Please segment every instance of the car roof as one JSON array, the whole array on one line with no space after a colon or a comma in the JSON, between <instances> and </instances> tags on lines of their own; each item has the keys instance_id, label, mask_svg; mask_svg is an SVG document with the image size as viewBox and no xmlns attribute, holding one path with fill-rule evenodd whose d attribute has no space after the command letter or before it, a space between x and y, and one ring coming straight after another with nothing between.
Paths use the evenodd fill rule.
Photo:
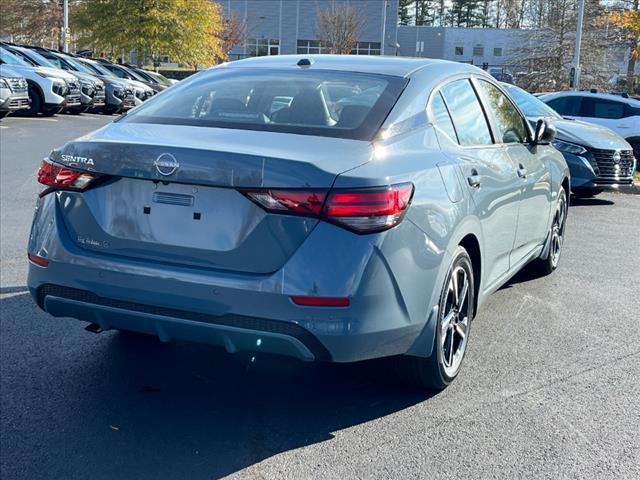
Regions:
<instances>
[{"instance_id":1,"label":"car roof","mask_svg":"<svg viewBox=\"0 0 640 480\"><path fill-rule=\"evenodd\" d=\"M569 96L591 97L621 102L626 103L635 107L640 107L640 100L619 95L607 93L601 93L585 91L574 91L570 90L568 91L564 91L547 94L542 97L545 100L549 100Z\"/></svg>"},{"instance_id":2,"label":"car roof","mask_svg":"<svg viewBox=\"0 0 640 480\"><path fill-rule=\"evenodd\" d=\"M477 72L481 70L468 64L428 58L414 58L387 56L339 55L317 54L319 55L293 54L295 55L285 55L254 57L226 63L217 67L232 68L286 68L297 69L304 68L380 74L404 77L409 77L416 71L432 65L450 65L451 74L470 72ZM303 67L297 65L298 61L305 59L311 60L311 65Z\"/></svg>"}]
</instances>

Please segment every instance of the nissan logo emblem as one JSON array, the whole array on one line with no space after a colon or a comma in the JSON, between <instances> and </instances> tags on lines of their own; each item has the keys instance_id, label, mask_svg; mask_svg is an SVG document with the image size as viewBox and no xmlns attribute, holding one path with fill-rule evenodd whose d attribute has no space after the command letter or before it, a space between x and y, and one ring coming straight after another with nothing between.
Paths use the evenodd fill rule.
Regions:
<instances>
[{"instance_id":1,"label":"nissan logo emblem","mask_svg":"<svg viewBox=\"0 0 640 480\"><path fill-rule=\"evenodd\" d=\"M180 165L172 154L168 153L163 153L154 161L154 165L158 173L163 176L170 176L174 174L178 169Z\"/></svg>"},{"instance_id":2,"label":"nissan logo emblem","mask_svg":"<svg viewBox=\"0 0 640 480\"><path fill-rule=\"evenodd\" d=\"M620 151L615 151L612 158L613 161L616 165L620 163L621 159L621 155Z\"/></svg>"}]
</instances>

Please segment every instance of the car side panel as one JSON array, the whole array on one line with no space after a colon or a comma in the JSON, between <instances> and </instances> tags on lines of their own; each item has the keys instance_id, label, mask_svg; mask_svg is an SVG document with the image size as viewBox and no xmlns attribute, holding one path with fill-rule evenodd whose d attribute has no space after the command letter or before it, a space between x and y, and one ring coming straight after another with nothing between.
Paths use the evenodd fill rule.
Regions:
<instances>
[{"instance_id":1,"label":"car side panel","mask_svg":"<svg viewBox=\"0 0 640 480\"><path fill-rule=\"evenodd\" d=\"M517 179L521 194L516 235L510 262L511 266L517 264L534 249L544 241L548 229L547 225L548 213L551 207L551 177L548 167L549 160L545 154L548 148L521 144L508 144L506 148L516 167L523 170L525 176Z\"/></svg>"}]
</instances>

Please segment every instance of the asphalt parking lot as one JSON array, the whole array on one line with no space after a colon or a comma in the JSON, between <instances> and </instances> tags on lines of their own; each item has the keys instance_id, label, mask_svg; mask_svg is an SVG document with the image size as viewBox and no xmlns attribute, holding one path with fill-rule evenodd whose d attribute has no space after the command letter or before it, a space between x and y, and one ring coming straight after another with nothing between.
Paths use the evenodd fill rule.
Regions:
<instances>
[{"instance_id":1,"label":"asphalt parking lot","mask_svg":"<svg viewBox=\"0 0 640 480\"><path fill-rule=\"evenodd\" d=\"M40 162L50 149L105 124L114 117L61 115L48 119L7 118L0 122L1 229L0 352L1 393L0 474L1 479L131 479L292 478L550 478L640 478L640 195L605 194L591 201L574 201L569 213L565 250L558 272L542 279L523 272L492 296L476 318L464 369L452 387L434 397L410 390L395 382L388 361L379 361L350 365L319 365L272 357L231 356L210 347L183 343L162 344L152 339L110 332L96 335L83 330L84 323L69 319L55 319L38 310L26 291L26 245L35 197L39 189L34 177Z\"/></svg>"}]
</instances>

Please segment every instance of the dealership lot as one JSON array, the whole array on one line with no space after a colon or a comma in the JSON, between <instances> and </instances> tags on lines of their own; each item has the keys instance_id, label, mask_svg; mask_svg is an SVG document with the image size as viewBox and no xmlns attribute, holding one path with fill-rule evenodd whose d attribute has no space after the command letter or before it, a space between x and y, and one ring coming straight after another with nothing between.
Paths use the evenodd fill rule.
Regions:
<instances>
[{"instance_id":1,"label":"dealership lot","mask_svg":"<svg viewBox=\"0 0 640 480\"><path fill-rule=\"evenodd\" d=\"M155 340L111 332L95 335L84 331L81 321L52 318L38 310L26 291L26 243L35 197L39 189L34 177L41 159L52 148L104 124L115 117L58 115L54 118L7 118L0 123L1 229L0 351L1 387L1 477L16 479L59 478L216 478L227 475L243 478L625 478L640 478L640 335L638 331L640 272L640 196L609 194L570 207L565 248L559 271L543 279L523 272L491 297L476 319L464 370L451 388L433 397L409 390L395 383L388 360L351 365L313 365L272 357L230 356L204 345L161 344Z\"/></svg>"}]
</instances>

